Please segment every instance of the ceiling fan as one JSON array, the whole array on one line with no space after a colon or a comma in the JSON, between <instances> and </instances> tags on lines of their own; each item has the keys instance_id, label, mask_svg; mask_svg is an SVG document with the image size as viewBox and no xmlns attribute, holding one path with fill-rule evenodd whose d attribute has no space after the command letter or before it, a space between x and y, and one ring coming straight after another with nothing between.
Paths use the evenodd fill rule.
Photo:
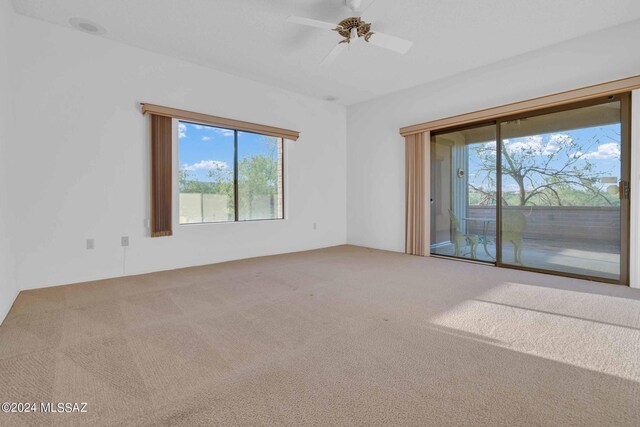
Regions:
<instances>
[{"instance_id":1,"label":"ceiling fan","mask_svg":"<svg viewBox=\"0 0 640 427\"><path fill-rule=\"evenodd\" d=\"M411 47L413 42L393 36L372 31L372 24L361 16L366 11L358 12L363 0L345 0L345 4L358 16L347 17L336 24L299 16L290 16L287 20L287 22L316 28L330 30L336 32L343 38L324 59L320 64L323 65L333 62L337 57L341 53L353 43L359 43L366 42L404 55Z\"/></svg>"}]
</instances>

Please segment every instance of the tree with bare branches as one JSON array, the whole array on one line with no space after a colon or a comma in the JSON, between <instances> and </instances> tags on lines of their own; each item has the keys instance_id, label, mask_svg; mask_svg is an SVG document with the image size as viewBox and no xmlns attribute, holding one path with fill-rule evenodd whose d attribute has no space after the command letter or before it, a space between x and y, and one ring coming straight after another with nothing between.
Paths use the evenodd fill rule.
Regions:
<instances>
[{"instance_id":1,"label":"tree with bare branches","mask_svg":"<svg viewBox=\"0 0 640 427\"><path fill-rule=\"evenodd\" d=\"M502 141L501 150L501 165L503 177L503 205L535 205L559 206L568 205L613 205L617 203L617 197L604 191L601 182L604 172L596 168L593 160L603 153L610 158L619 158L619 143L613 142L602 144L597 136L584 145L567 134L553 134L545 137L539 135ZM469 186L476 194L477 204L496 203L496 145L494 141L473 147L479 166L475 171L475 179L469 179ZM615 141L615 134L611 139Z\"/></svg>"}]
</instances>

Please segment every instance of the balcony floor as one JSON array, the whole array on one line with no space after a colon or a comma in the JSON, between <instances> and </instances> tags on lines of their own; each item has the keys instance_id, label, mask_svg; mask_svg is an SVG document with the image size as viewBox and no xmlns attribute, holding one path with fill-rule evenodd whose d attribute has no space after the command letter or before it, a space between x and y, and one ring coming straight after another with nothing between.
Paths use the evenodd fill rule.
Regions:
<instances>
[{"instance_id":1,"label":"balcony floor","mask_svg":"<svg viewBox=\"0 0 640 427\"><path fill-rule=\"evenodd\" d=\"M522 265L526 267L563 272L616 280L619 280L620 260L620 244L605 242L566 241L531 239L524 239L522 251ZM496 250L494 241L487 244L487 251L481 243L477 250L476 260L481 261L494 262ZM513 243L506 243L504 247L503 264L515 264L513 249ZM454 256L454 244L445 244L432 249L432 253L440 255ZM462 247L461 256L470 259L470 247L467 245Z\"/></svg>"}]
</instances>

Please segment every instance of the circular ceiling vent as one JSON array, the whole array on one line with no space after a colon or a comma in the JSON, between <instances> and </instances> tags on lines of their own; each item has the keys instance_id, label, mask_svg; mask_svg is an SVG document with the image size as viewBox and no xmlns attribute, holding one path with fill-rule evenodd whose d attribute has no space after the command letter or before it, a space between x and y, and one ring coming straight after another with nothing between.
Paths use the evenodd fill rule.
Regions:
<instances>
[{"instance_id":1,"label":"circular ceiling vent","mask_svg":"<svg viewBox=\"0 0 640 427\"><path fill-rule=\"evenodd\" d=\"M106 31L103 27L96 23L86 19L82 18L72 18L68 21L73 27L81 31L92 34L100 35L106 33Z\"/></svg>"}]
</instances>

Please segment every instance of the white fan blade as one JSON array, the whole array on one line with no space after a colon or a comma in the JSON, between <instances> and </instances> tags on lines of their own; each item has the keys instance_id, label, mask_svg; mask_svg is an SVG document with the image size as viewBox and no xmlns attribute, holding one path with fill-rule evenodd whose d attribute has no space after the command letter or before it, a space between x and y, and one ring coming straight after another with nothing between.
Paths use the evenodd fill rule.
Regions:
<instances>
[{"instance_id":1,"label":"white fan blade","mask_svg":"<svg viewBox=\"0 0 640 427\"><path fill-rule=\"evenodd\" d=\"M374 31L374 34L370 37L369 42L374 45L397 52L397 53L404 54L413 46L413 42L393 36L388 35L380 33Z\"/></svg>"},{"instance_id":2,"label":"white fan blade","mask_svg":"<svg viewBox=\"0 0 640 427\"><path fill-rule=\"evenodd\" d=\"M344 51L348 46L348 44L346 43L338 43L332 50L323 60L320 65L327 65L331 63L336 59L338 55Z\"/></svg>"},{"instance_id":3,"label":"white fan blade","mask_svg":"<svg viewBox=\"0 0 640 427\"><path fill-rule=\"evenodd\" d=\"M287 22L306 26L323 29L327 29L332 30L339 26L336 24L326 22L308 18L296 16L290 16L287 18Z\"/></svg>"}]
</instances>

